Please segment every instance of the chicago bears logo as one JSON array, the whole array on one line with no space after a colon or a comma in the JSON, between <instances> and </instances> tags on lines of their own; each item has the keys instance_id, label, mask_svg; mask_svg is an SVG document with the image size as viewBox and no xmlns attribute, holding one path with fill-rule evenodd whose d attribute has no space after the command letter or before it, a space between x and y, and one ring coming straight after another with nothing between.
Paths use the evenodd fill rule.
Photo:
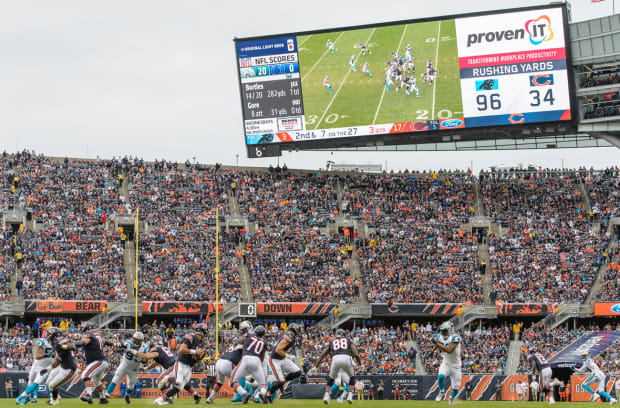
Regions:
<instances>
[{"instance_id":1,"label":"chicago bears logo","mask_svg":"<svg viewBox=\"0 0 620 408\"><path fill-rule=\"evenodd\" d=\"M524 115L521 113L514 113L510 115L508 119L512 124L516 124L523 123L524 121Z\"/></svg>"},{"instance_id":2,"label":"chicago bears logo","mask_svg":"<svg viewBox=\"0 0 620 408\"><path fill-rule=\"evenodd\" d=\"M537 75L531 75L530 78L530 85L531 87L538 86L544 86L553 85L554 83L554 79L553 74L539 74Z\"/></svg>"}]
</instances>

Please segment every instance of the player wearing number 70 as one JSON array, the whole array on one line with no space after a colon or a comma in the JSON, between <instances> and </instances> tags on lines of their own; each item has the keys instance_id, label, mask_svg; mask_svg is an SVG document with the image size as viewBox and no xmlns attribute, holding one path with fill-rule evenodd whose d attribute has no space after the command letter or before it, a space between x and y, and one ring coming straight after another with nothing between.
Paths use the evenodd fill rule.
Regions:
<instances>
[{"instance_id":1,"label":"player wearing number 70","mask_svg":"<svg viewBox=\"0 0 620 408\"><path fill-rule=\"evenodd\" d=\"M260 389L258 396L264 403L267 401L266 396L267 387L266 383L265 374L262 364L267 347L264 338L266 331L264 326L256 326L253 332L249 332L246 337L244 342L241 362L237 365L232 374L232 388L242 396L244 405L250 398L253 395L240 386L239 381L248 375L252 375L258 384Z\"/></svg>"},{"instance_id":2,"label":"player wearing number 70","mask_svg":"<svg viewBox=\"0 0 620 408\"><path fill-rule=\"evenodd\" d=\"M323 359L330 353L332 357L330 372L326 384L326 390L323 400L325 404L329 404L330 400L330 389L334 385L335 379L340 377L341 373L346 374L349 378L349 382L345 390L349 394L345 397L349 403L352 403L353 397L353 393L355 381L352 356L356 361L361 371L363 369L362 361L356 348L349 339L345 337L345 331L342 329L337 329L335 338L330 341L319 357L314 366L317 370Z\"/></svg>"}]
</instances>

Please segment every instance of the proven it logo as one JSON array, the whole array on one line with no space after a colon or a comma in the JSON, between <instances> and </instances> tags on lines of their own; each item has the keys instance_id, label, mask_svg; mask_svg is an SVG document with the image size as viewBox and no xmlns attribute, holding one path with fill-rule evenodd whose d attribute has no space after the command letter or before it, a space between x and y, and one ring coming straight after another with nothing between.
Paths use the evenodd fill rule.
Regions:
<instances>
[{"instance_id":1,"label":"proven it logo","mask_svg":"<svg viewBox=\"0 0 620 408\"><path fill-rule=\"evenodd\" d=\"M540 17L526 21L525 28L521 28L471 33L467 34L467 47L478 44L518 40L526 39L526 32L529 36L529 41L534 45L538 45L546 41L553 40L554 34L551 25L550 18L546 15L541 15Z\"/></svg>"},{"instance_id":2,"label":"proven it logo","mask_svg":"<svg viewBox=\"0 0 620 408\"><path fill-rule=\"evenodd\" d=\"M545 41L549 41L553 39L554 35L551 25L550 18L546 15L542 15L536 19L528 20L525 24L525 28L529 36L530 42L534 45L538 45Z\"/></svg>"}]
</instances>

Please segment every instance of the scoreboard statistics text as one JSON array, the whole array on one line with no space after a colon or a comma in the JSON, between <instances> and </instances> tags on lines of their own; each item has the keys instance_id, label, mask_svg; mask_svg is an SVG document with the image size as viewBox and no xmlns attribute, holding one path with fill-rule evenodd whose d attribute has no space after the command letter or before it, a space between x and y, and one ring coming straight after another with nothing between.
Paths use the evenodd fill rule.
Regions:
<instances>
[{"instance_id":1,"label":"scoreboard statistics text","mask_svg":"<svg viewBox=\"0 0 620 408\"><path fill-rule=\"evenodd\" d=\"M510 126L549 122L572 121L571 89L568 69L565 6L550 6L421 21L401 22L317 32L235 40L245 137L247 147L272 144L384 135L393 135L498 126Z\"/></svg>"}]
</instances>

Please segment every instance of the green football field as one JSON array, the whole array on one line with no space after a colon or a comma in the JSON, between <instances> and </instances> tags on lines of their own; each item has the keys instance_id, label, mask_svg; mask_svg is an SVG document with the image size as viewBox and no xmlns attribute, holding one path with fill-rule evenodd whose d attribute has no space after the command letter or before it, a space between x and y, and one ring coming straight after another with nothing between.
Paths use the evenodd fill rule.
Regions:
<instances>
[{"instance_id":1,"label":"green football field","mask_svg":"<svg viewBox=\"0 0 620 408\"><path fill-rule=\"evenodd\" d=\"M447 401L438 403L433 401L389 401L354 401L351 407L364 407L369 408L392 407L415 408L450 407ZM457 401L456 406L464 407L507 408L548 407L548 403L538 402L514 402L474 401ZM300 408L325 406L321 400L279 400L271 406L280 407L296 407ZM191 399L175 399L172 407L191 407L202 406L227 407L234 406L227 400L216 400L216 404L208 405L202 400L199 405L195 405ZM124 400L118 399L111 399L107 407L153 407L153 400L133 400L130 406L125 404ZM89 405L76 399L61 399L57 407L66 407L70 408L87 407ZM557 403L554 407L560 407L564 406L573 408L590 407L598 404L573 402L571 403ZM0 399L0 407L16 407L14 401L9 399ZM346 403L340 404L333 400L328 406L350 406ZM42 400L31 407L41 406L42 407L48 405ZM256 406L254 403L250 402L248 406ZM97 399L93 405L97 405Z\"/></svg>"},{"instance_id":2,"label":"green football field","mask_svg":"<svg viewBox=\"0 0 620 408\"><path fill-rule=\"evenodd\" d=\"M307 129L318 129L452 118L463 117L454 19L411 24L307 35L297 37L298 50L306 124ZM396 92L397 81L385 92L385 72L394 50L399 56L404 56L406 44L410 44L415 65L415 75L420 93L419 98L412 94L406 97L404 88ZM426 62L429 57L438 71L436 83L432 87L422 81L422 75L425 71ZM329 82L333 89L331 95L323 85L324 76L329 76ZM359 43L367 44L371 54L362 55ZM336 52L331 53L326 46L328 38L335 44ZM373 78L362 72L363 63L367 62ZM354 54L357 72L351 69L348 61Z\"/></svg>"}]
</instances>

